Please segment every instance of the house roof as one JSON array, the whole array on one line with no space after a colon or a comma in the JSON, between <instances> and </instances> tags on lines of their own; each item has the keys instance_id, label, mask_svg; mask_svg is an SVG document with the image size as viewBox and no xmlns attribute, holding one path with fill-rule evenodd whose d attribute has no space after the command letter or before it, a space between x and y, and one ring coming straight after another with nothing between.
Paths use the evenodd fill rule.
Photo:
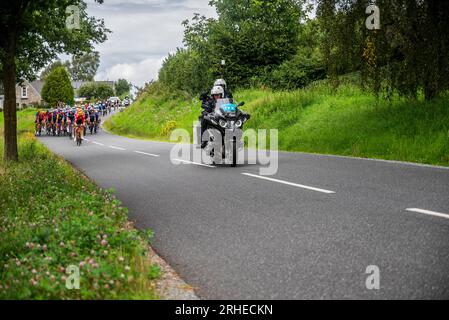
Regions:
<instances>
[{"instance_id":1,"label":"house roof","mask_svg":"<svg viewBox=\"0 0 449 320\"><path fill-rule=\"evenodd\" d=\"M28 83L36 90L39 95L41 95L41 92L45 82L42 80L36 80Z\"/></svg>"},{"instance_id":2,"label":"house roof","mask_svg":"<svg viewBox=\"0 0 449 320\"><path fill-rule=\"evenodd\" d=\"M83 85L86 83L89 83L89 81L72 81L72 87L76 90L77 90ZM114 81L92 81L95 83L106 84L114 88Z\"/></svg>"},{"instance_id":3,"label":"house roof","mask_svg":"<svg viewBox=\"0 0 449 320\"><path fill-rule=\"evenodd\" d=\"M27 83L34 88L39 95L41 95L42 89L44 85L45 81L43 80L34 80L36 81L28 82ZM83 84L88 83L85 81L72 81L72 86L75 91L79 89ZM111 86L112 87L114 87L114 81L95 81L93 82L107 84Z\"/></svg>"}]
</instances>

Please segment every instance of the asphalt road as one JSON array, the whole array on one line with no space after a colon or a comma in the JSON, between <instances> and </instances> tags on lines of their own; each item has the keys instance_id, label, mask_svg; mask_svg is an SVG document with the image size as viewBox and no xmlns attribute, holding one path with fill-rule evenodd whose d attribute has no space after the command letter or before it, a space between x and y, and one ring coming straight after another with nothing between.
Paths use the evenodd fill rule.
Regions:
<instances>
[{"instance_id":1,"label":"asphalt road","mask_svg":"<svg viewBox=\"0 0 449 320\"><path fill-rule=\"evenodd\" d=\"M244 165L234 168L223 166L204 166L186 163L175 165L169 160L173 144L131 139L112 135L103 131L88 138L80 149L69 138L45 137L40 138L51 150L67 159L103 188L115 188L117 197L129 208L130 219L136 222L137 228L152 228L156 234L152 244L156 250L204 299L449 299L449 169L388 162L294 153L279 153L279 172L268 180L259 178L259 165ZM371 265L378 266L380 274L380 289L368 290L366 268Z\"/></svg>"}]
</instances>

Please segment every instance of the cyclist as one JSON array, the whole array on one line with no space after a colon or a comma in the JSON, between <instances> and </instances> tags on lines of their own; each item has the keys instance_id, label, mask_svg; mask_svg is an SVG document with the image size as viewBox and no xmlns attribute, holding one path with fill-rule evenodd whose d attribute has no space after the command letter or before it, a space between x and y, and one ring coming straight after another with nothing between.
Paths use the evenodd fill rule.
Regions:
<instances>
[{"instance_id":1,"label":"cyclist","mask_svg":"<svg viewBox=\"0 0 449 320\"><path fill-rule=\"evenodd\" d=\"M60 110L58 108L56 121L58 129L58 134L60 134L62 132L63 128L63 124L65 121L65 115L61 108Z\"/></svg>"},{"instance_id":2,"label":"cyclist","mask_svg":"<svg viewBox=\"0 0 449 320\"><path fill-rule=\"evenodd\" d=\"M36 133L39 135L41 135L42 125L45 120L45 115L43 111L42 110L38 110L36 114L35 125L36 123Z\"/></svg>"},{"instance_id":3,"label":"cyclist","mask_svg":"<svg viewBox=\"0 0 449 320\"><path fill-rule=\"evenodd\" d=\"M75 111L77 111L73 108L74 109L69 109L67 113L67 121L69 125L69 135L72 137L73 135L73 125L75 121ZM71 128L70 126L71 124L72 126Z\"/></svg>"},{"instance_id":4,"label":"cyclist","mask_svg":"<svg viewBox=\"0 0 449 320\"><path fill-rule=\"evenodd\" d=\"M95 112L94 108L90 107L88 113L88 122L90 130L91 135L96 128L95 127L96 121Z\"/></svg>"},{"instance_id":5,"label":"cyclist","mask_svg":"<svg viewBox=\"0 0 449 320\"><path fill-rule=\"evenodd\" d=\"M82 109L80 108L79 107L75 116L75 121L76 131L80 126L83 127L85 127L85 119L86 121L85 115ZM82 137L82 140L84 135L83 128L81 128L81 139ZM76 140L76 137L75 138Z\"/></svg>"},{"instance_id":6,"label":"cyclist","mask_svg":"<svg viewBox=\"0 0 449 320\"><path fill-rule=\"evenodd\" d=\"M52 121L52 111L50 108L46 113L45 115L46 127L47 134L49 134L51 133Z\"/></svg>"}]
</instances>

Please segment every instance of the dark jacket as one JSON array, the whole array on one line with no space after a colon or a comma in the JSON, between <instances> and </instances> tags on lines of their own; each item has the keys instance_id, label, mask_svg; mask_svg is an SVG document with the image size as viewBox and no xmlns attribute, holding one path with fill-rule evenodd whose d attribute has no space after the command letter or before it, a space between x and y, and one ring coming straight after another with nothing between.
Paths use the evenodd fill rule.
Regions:
<instances>
[{"instance_id":1,"label":"dark jacket","mask_svg":"<svg viewBox=\"0 0 449 320\"><path fill-rule=\"evenodd\" d=\"M213 98L208 98L207 100L203 100L201 107L203 108L206 113L210 113L214 111L215 107L215 102Z\"/></svg>"}]
</instances>

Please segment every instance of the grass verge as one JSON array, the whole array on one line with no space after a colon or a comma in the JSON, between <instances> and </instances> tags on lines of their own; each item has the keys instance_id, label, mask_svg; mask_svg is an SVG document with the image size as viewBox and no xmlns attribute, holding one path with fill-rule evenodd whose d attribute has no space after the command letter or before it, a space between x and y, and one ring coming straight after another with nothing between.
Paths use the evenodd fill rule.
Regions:
<instances>
[{"instance_id":1,"label":"grass verge","mask_svg":"<svg viewBox=\"0 0 449 320\"><path fill-rule=\"evenodd\" d=\"M253 116L245 128L279 130L279 149L286 151L295 151L405 161L437 165L449 166L449 100L447 96L428 102L417 100L412 102L396 97L389 100L378 100L372 95L363 91L354 84L346 83L334 92L326 82L320 82L301 90L284 92L256 89L252 89L236 92L235 96L237 100L246 102L244 109ZM146 138L167 141L171 130L175 128L185 128L192 134L192 124L201 112L199 100L184 97L174 98L157 92L144 94L133 106L106 122L106 128L114 133L131 137Z\"/></svg>"},{"instance_id":2,"label":"grass verge","mask_svg":"<svg viewBox=\"0 0 449 320\"><path fill-rule=\"evenodd\" d=\"M19 111L18 122L20 159L18 163L5 163L0 161L0 299L156 299L154 281L159 275L159 266L148 262L148 241L151 236L151 232L142 233L133 228L127 217L127 211L110 191L102 190L60 158L56 157L34 138L32 131L35 110ZM69 283L72 275L68 272L69 266L77 266L80 272L80 290L69 290L66 287L67 278ZM3 153L3 135L0 128L0 152ZM0 123L3 128L3 116L0 112Z\"/></svg>"}]
</instances>

